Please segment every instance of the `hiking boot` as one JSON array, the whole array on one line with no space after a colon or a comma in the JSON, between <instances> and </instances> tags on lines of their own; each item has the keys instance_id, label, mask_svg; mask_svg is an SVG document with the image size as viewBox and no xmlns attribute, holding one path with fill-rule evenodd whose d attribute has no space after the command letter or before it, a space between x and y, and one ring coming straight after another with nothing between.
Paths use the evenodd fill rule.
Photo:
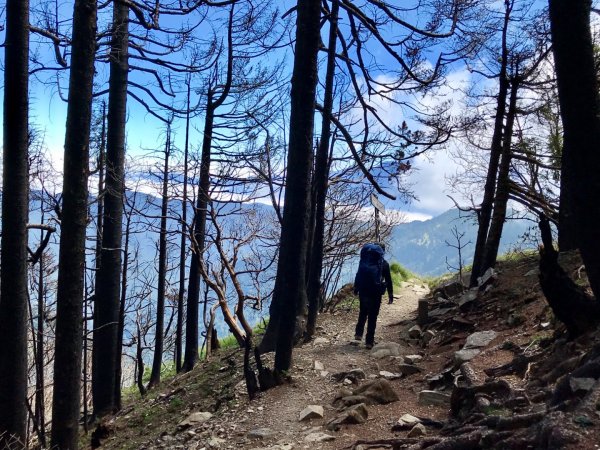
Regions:
<instances>
[{"instance_id":1,"label":"hiking boot","mask_svg":"<svg viewBox=\"0 0 600 450\"><path fill-rule=\"evenodd\" d=\"M365 346L367 350L369 350L373 348L373 344L366 344Z\"/></svg>"},{"instance_id":2,"label":"hiking boot","mask_svg":"<svg viewBox=\"0 0 600 450\"><path fill-rule=\"evenodd\" d=\"M362 340L362 336L356 335L354 337L355 342L356 341L360 341Z\"/></svg>"}]
</instances>

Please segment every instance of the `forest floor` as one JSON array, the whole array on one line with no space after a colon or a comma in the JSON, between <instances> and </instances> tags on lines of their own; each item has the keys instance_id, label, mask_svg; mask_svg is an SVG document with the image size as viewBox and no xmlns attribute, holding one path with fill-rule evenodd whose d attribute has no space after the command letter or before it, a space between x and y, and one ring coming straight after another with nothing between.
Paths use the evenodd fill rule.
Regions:
<instances>
[{"instance_id":1,"label":"forest floor","mask_svg":"<svg viewBox=\"0 0 600 450\"><path fill-rule=\"evenodd\" d=\"M539 288L536 254L500 262L497 272L479 288L452 296L450 291L430 293L428 287L417 279L402 284L392 305L382 304L376 335L377 345L371 350L353 340L357 309L356 300L343 302L334 312L320 315L316 339L295 349L290 382L258 394L256 399L249 401L243 376L243 350L224 350L189 373L178 375L141 399L131 400L118 415L102 423L96 431L103 449L245 449L268 450L315 449L389 449L412 448L454 449L481 448L562 448L585 449L600 448L600 372L574 373L596 353L600 339L594 334L567 341L561 325L555 322ZM395 392L387 404L367 404L368 418L334 426L329 424L344 412L335 400L380 379ZM430 321L420 331L414 328L420 298L428 298ZM300 415L309 404L323 408L323 417L300 421ZM572 274L581 275L579 258L572 256L562 262ZM405 413L416 417L426 426L415 427L399 420ZM485 339L473 345L473 334ZM564 395L565 385L573 391ZM557 405L557 391L563 392ZM90 435L84 438L89 449ZM266 365L272 364L267 354Z\"/></svg>"}]
</instances>

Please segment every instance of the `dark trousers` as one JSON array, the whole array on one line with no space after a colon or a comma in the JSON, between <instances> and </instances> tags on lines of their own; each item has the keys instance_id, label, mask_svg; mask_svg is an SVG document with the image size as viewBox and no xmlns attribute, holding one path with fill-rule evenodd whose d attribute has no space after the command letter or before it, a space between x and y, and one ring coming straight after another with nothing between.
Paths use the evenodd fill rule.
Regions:
<instances>
[{"instance_id":1,"label":"dark trousers","mask_svg":"<svg viewBox=\"0 0 600 450\"><path fill-rule=\"evenodd\" d=\"M355 331L355 336L362 337L364 330L365 323L367 323L367 330L365 342L368 345L373 345L377 319L381 304L381 297L365 297L359 296L360 305L359 316Z\"/></svg>"}]
</instances>

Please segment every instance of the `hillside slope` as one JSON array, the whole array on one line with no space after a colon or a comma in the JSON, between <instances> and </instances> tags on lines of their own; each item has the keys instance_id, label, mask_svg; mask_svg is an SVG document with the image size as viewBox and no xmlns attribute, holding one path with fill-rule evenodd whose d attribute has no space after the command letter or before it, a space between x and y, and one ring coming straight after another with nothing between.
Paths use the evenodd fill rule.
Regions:
<instances>
[{"instance_id":1,"label":"hillside slope","mask_svg":"<svg viewBox=\"0 0 600 450\"><path fill-rule=\"evenodd\" d=\"M100 441L104 449L247 449L274 450L307 449L497 449L592 449L600 440L600 338L596 332L573 341L566 340L563 326L555 321L539 289L537 278L537 255L528 255L500 263L496 274L478 289L453 296L450 286L431 295L419 281L404 283L393 305L383 305L376 338L380 343L370 351L352 340L356 309L347 306L321 316L317 339L296 349L291 382L262 393L252 402L247 397L242 376L242 351L224 351L214 360L200 364L193 372L175 377L145 399L133 401L117 416L99 428L107 436ZM422 297L429 301L429 320L420 330L414 327L417 304ZM566 255L562 263L573 274L581 273L577 255ZM302 411L313 404L313 419L299 421Z\"/></svg>"}]
</instances>

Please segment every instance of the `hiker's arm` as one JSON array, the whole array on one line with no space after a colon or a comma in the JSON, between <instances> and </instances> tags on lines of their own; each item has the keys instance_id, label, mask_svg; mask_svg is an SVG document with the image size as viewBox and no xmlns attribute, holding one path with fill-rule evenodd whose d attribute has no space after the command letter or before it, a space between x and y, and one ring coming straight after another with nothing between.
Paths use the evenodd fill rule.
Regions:
<instances>
[{"instance_id":1,"label":"hiker's arm","mask_svg":"<svg viewBox=\"0 0 600 450\"><path fill-rule=\"evenodd\" d=\"M357 295L359 293L358 278L358 271L355 277L353 289L354 294Z\"/></svg>"},{"instance_id":2,"label":"hiker's arm","mask_svg":"<svg viewBox=\"0 0 600 450\"><path fill-rule=\"evenodd\" d=\"M383 273L385 280L387 289L389 304L393 304L393 282L391 276L390 267L386 260L383 269Z\"/></svg>"}]
</instances>

